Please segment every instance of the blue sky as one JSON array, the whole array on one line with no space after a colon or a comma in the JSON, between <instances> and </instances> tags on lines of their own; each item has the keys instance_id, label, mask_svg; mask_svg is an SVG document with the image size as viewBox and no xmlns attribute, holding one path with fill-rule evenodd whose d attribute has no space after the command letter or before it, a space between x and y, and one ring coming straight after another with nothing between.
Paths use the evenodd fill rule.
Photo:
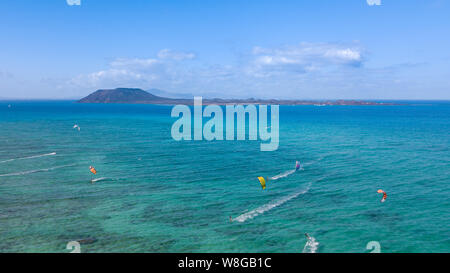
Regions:
<instances>
[{"instance_id":1,"label":"blue sky","mask_svg":"<svg viewBox=\"0 0 450 273\"><path fill-rule=\"evenodd\" d=\"M0 98L80 98L100 88L137 87L145 89L158 88L169 92L202 95L208 97L238 97L319 99L450 99L450 1L440 0L407 1L401 0L326 0L303 1L227 0L133 1L81 0L81 5L68 5L67 0L1 0L0 5Z\"/></svg>"}]
</instances>

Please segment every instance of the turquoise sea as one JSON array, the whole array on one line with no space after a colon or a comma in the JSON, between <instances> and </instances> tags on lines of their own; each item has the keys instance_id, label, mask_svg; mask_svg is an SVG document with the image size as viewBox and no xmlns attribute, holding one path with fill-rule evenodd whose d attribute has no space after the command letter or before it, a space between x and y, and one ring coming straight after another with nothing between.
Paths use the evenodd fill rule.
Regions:
<instances>
[{"instance_id":1,"label":"turquoise sea","mask_svg":"<svg viewBox=\"0 0 450 273\"><path fill-rule=\"evenodd\" d=\"M71 252L65 248L69 241L80 240L82 252L371 252L366 247L370 241L378 241L381 252L450 252L450 102L401 102L407 105L389 106L280 106L280 145L278 151L260 152L260 141L174 141L169 133L175 119L170 117L171 106L146 105L78 104L71 101L2 101L0 105L0 252ZM272 177L278 175L279 179L268 181L266 190L261 189L256 176ZM97 169L96 182L91 184L90 164ZM378 189L384 189L389 197L383 204ZM297 160L301 162L302 170L290 174ZM308 242L304 235L305 231L315 239ZM74 124L78 124L82 130L73 129Z\"/></svg>"}]
</instances>

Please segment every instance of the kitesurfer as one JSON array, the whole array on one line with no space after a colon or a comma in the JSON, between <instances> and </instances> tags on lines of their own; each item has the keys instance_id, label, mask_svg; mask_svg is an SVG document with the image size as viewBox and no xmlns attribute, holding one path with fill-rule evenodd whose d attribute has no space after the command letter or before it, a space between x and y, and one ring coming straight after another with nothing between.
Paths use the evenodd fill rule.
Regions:
<instances>
[{"instance_id":1,"label":"kitesurfer","mask_svg":"<svg viewBox=\"0 0 450 273\"><path fill-rule=\"evenodd\" d=\"M266 187L266 182L264 178L262 177L258 177L258 179L262 187L262 189L265 189Z\"/></svg>"},{"instance_id":2,"label":"kitesurfer","mask_svg":"<svg viewBox=\"0 0 450 273\"><path fill-rule=\"evenodd\" d=\"M383 195L382 200L381 198L381 202L385 202L385 201L387 197L387 196L386 192L381 189L380 189L376 192L384 194Z\"/></svg>"},{"instance_id":3,"label":"kitesurfer","mask_svg":"<svg viewBox=\"0 0 450 273\"><path fill-rule=\"evenodd\" d=\"M97 173L96 169L92 166L89 166L90 171L95 175Z\"/></svg>"}]
</instances>

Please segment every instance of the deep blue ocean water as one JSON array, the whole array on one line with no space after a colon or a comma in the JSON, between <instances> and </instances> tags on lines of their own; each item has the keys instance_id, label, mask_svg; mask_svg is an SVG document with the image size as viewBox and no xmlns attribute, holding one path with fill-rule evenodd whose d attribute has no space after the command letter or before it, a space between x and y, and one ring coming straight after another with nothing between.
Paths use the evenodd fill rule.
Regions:
<instances>
[{"instance_id":1,"label":"deep blue ocean water","mask_svg":"<svg viewBox=\"0 0 450 273\"><path fill-rule=\"evenodd\" d=\"M260 141L174 141L169 133L175 118L170 117L171 106L145 105L79 104L69 101L0 101L0 252L69 252L65 247L68 241L90 239L81 245L81 252L303 252L370 252L365 246L372 241L379 242L381 252L450 252L450 102L402 102L408 105L388 106L280 106L280 145L278 151L260 152ZM268 182L266 191L261 189L256 176L273 177L293 170L297 159L302 163L302 170ZM377 189L384 189L388 195L386 202L381 203ZM305 231L319 244L308 248ZM95 177L88 171L91 164L99 171ZM82 130L71 128L77 123Z\"/></svg>"}]
</instances>

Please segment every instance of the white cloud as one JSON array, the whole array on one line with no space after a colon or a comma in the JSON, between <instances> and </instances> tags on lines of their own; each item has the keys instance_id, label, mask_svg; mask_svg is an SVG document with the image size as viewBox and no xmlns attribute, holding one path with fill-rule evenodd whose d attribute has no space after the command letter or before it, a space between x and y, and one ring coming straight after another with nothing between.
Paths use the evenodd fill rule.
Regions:
<instances>
[{"instance_id":1,"label":"white cloud","mask_svg":"<svg viewBox=\"0 0 450 273\"><path fill-rule=\"evenodd\" d=\"M350 64L358 64L362 61L361 56L361 52L356 49L347 48L343 49L330 49L325 52L324 57L332 59L339 62Z\"/></svg>"},{"instance_id":2,"label":"white cloud","mask_svg":"<svg viewBox=\"0 0 450 273\"><path fill-rule=\"evenodd\" d=\"M71 6L75 5L79 5L77 6L81 5L81 0L66 0L66 3Z\"/></svg>"},{"instance_id":3,"label":"white cloud","mask_svg":"<svg viewBox=\"0 0 450 273\"><path fill-rule=\"evenodd\" d=\"M143 80L144 76L142 74L124 69L120 69L110 68L112 69L103 70L95 72L85 75L80 75L74 78L69 81L69 85L79 87L91 89L92 88L110 88L125 85L133 85ZM145 75L145 80L148 79L150 75Z\"/></svg>"},{"instance_id":4,"label":"white cloud","mask_svg":"<svg viewBox=\"0 0 450 273\"><path fill-rule=\"evenodd\" d=\"M80 75L68 81L70 85L93 89L118 86L148 86L152 85L156 82L162 83L173 82L179 82L182 76L188 74L181 69L187 64L179 65L181 61L194 59L195 55L191 53L180 52L164 49L157 53L157 58L118 58L109 63L107 69L102 70L88 74Z\"/></svg>"},{"instance_id":5,"label":"white cloud","mask_svg":"<svg viewBox=\"0 0 450 273\"><path fill-rule=\"evenodd\" d=\"M150 58L146 59L132 58L134 59L123 58L119 58L110 63L110 66L115 67L132 67L136 68L147 67L153 66L159 63L160 63L160 61L156 59L152 59Z\"/></svg>"},{"instance_id":6,"label":"white cloud","mask_svg":"<svg viewBox=\"0 0 450 273\"><path fill-rule=\"evenodd\" d=\"M191 53L179 52L173 51L169 49L163 49L159 51L157 55L159 59L170 59L178 61L189 59L193 59L195 58L195 54Z\"/></svg>"},{"instance_id":7,"label":"white cloud","mask_svg":"<svg viewBox=\"0 0 450 273\"><path fill-rule=\"evenodd\" d=\"M253 60L247 68L247 72L256 76L267 76L269 75L289 72L300 73L306 73L310 71L322 69L333 66L359 66L363 63L362 50L357 46L346 46L338 44L322 43L300 43L302 44L282 48L268 49L257 47L253 48Z\"/></svg>"},{"instance_id":8,"label":"white cloud","mask_svg":"<svg viewBox=\"0 0 450 273\"><path fill-rule=\"evenodd\" d=\"M373 6L373 5L377 5L377 6L381 5L381 0L366 0L368 5Z\"/></svg>"}]
</instances>

